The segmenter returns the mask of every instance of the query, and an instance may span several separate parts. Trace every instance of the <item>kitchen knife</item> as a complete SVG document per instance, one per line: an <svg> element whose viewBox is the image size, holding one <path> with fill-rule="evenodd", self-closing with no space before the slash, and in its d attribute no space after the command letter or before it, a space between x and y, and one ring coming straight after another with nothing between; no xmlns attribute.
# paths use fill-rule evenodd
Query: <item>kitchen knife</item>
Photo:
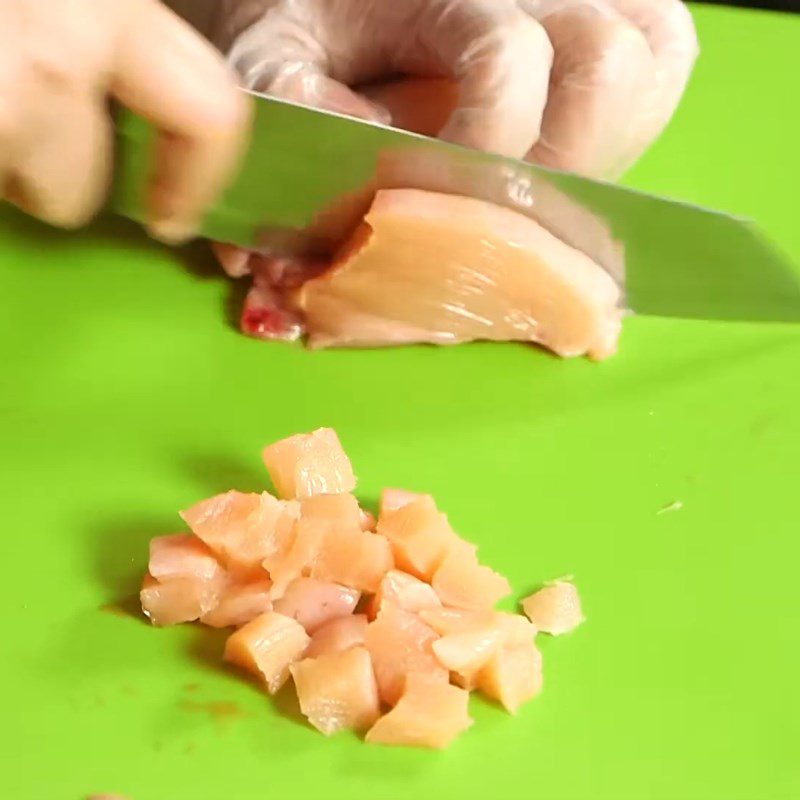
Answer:
<svg viewBox="0 0 800 800"><path fill-rule="evenodd" d="M377 189L407 187L467 195L506 206L539 221L543 226L602 265L624 288L627 306L635 313L671 317L784 322L800 321L800 273L748 220L639 192L627 188L544 169L522 161L473 150L388 127L255 94L255 114L252 141L238 176L204 221L201 232L206 237L280 255L305 254L329 249L356 224ZM124 110L118 117L118 167L112 198L112 209L141 222L146 220L146 190L154 132L145 121Z"/></svg>

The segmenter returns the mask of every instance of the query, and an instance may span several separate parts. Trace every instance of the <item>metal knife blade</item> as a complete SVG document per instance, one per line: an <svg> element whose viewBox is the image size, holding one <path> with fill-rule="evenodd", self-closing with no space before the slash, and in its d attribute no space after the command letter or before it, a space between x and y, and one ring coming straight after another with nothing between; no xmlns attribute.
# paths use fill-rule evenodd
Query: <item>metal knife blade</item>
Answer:
<svg viewBox="0 0 800 800"><path fill-rule="evenodd" d="M204 221L201 232L206 237L281 255L302 254L331 247L364 213L376 189L406 187L466 195L503 205L529 216L603 266L624 288L627 306L636 313L667 317L784 322L800 322L800 273L758 230L751 221L609 184L549 170L516 160L473 150L376 124L255 94L255 117L252 142L237 178ZM142 222L146 219L145 193L154 131L141 119L125 111L118 117L118 164L111 209Z"/></svg>

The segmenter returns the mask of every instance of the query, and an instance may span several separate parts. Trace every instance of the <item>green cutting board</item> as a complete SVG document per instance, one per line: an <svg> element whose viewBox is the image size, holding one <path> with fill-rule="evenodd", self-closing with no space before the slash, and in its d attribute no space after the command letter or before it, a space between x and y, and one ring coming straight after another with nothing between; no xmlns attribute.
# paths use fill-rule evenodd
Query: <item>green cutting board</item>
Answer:
<svg viewBox="0 0 800 800"><path fill-rule="evenodd" d="M598 800L796 798L800 796L798 669L798 444L800 440L800 328L629 319L618 356L602 365L558 359L524 346L483 345L360 352L306 352L298 346L260 343L240 336L230 320L240 293L221 278L201 246L179 253L160 248L123 222L104 222L79 235L55 233L8 210L0 218L0 463L2 602L0 796L14 800L75 800L93 792L117 792L135 800L261 800L267 798L576 798ZM357 468L362 498L373 501L384 484L432 491L463 534L479 543L485 560L510 577L519 594L542 580L573 572L583 594L588 623L570 636L544 642L545 691L514 718L478 698L471 703L476 724L450 751L438 753L368 747L349 734L327 740L300 722L290 700L274 702L220 664L222 638L191 626L156 631L137 616L133 596L146 563L148 538L180 528L176 510L227 488L257 489L266 483L258 452L271 439L323 425L337 428ZM796 79L800 71L800 19L719 9L695 10L704 52L682 109L666 135L629 178L636 186L755 216L789 253L800 259L796 203L800 132Z"/></svg>

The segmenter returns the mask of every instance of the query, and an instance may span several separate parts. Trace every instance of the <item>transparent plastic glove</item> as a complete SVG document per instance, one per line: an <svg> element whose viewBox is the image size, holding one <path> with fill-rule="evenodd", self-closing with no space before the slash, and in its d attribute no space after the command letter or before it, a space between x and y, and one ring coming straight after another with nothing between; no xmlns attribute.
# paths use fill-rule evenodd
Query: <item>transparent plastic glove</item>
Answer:
<svg viewBox="0 0 800 800"><path fill-rule="evenodd" d="M439 135L447 140L516 156L525 154L538 139L546 98L553 51L543 27L520 9L514 0L251 0L222 0L219 23L214 37L240 75L245 87L311 105L389 122L387 113L350 88L400 75L449 78L458 83L458 99Z"/></svg>
<svg viewBox="0 0 800 800"><path fill-rule="evenodd" d="M522 6L544 25L555 51L550 90L540 138L528 155L528 159L552 167L597 177L616 178L629 168L660 134L676 110L698 54L698 43L690 11L678 0L521 0Z"/></svg>
<svg viewBox="0 0 800 800"><path fill-rule="evenodd" d="M690 14L678 0L403 0L223 0L214 38L225 51L246 86L299 102L397 124L475 147L527 158L552 167L607 178L616 177L637 159L670 119L682 94L699 50ZM436 80L389 83L384 82L399 75Z"/></svg>
<svg viewBox="0 0 800 800"><path fill-rule="evenodd" d="M160 130L155 171L151 183L149 200L152 232L167 240L179 240L188 236L234 167L246 136L248 105L230 69L210 45L157 0L1 0L0 11L0 195L34 215L59 226L74 227L87 221L102 204L109 184L112 158L112 129L106 102L110 96L151 120Z"/></svg>

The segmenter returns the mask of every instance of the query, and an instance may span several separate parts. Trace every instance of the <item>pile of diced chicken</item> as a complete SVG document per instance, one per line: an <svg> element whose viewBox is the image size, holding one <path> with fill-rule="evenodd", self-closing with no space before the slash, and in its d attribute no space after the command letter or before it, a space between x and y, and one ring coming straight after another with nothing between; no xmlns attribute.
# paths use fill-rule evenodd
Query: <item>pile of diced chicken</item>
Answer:
<svg viewBox="0 0 800 800"><path fill-rule="evenodd" d="M204 501L181 513L192 533L159 537L151 541L149 567L141 592L142 610L156 626L199 620L212 627L236 627L225 644L224 659L256 675L272 695L292 677L303 715L326 736L346 728L365 732L367 742L443 748L470 725L468 693L475 688L513 712L542 689L542 662L534 640L538 632L561 634L583 621L576 588L567 581L556 581L521 602L526 616L494 610L495 603L512 592L506 579L478 561L477 548L456 535L430 496L389 489L383 491L378 519L360 507L352 492L356 483L352 468L334 430L324 429L288 438L266 448L263 457L278 494L227 492Z"/></svg>

